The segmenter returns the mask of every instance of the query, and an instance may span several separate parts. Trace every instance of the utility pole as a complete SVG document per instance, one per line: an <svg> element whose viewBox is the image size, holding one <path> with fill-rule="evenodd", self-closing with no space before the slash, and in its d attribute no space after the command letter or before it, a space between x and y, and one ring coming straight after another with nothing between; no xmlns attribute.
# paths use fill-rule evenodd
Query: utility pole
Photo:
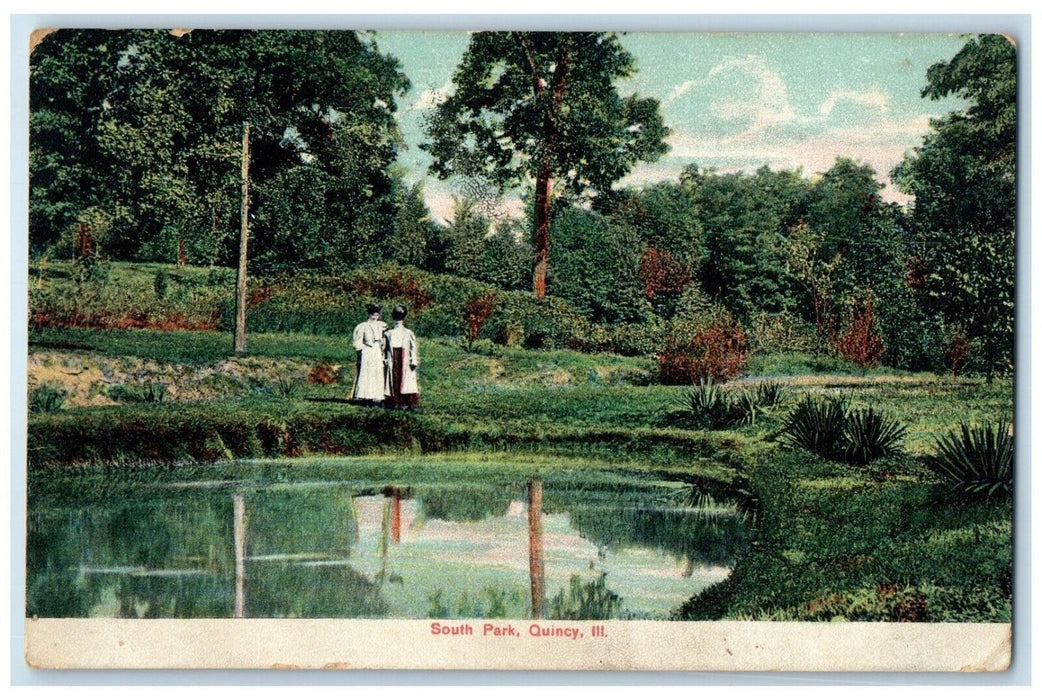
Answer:
<svg viewBox="0 0 1042 700"><path fill-rule="evenodd" d="M236 312L234 350L236 356L242 356L246 354L246 312L247 278L248 211L249 179L249 121L243 123L242 164L241 174L242 178L241 224L239 259L236 290Z"/></svg>

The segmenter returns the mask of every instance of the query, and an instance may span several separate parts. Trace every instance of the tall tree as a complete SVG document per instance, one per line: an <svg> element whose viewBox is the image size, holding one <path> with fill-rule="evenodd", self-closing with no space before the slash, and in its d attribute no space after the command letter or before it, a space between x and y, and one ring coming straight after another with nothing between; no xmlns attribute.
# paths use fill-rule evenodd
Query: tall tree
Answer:
<svg viewBox="0 0 1042 700"><path fill-rule="evenodd" d="M421 146L434 156L433 172L442 179L458 176L486 179L504 188L535 180L535 192L533 289L538 298L545 296L550 244L551 208L555 181L559 181L563 190L577 196L606 191L640 160L654 161L668 150L663 138L668 134L654 99L619 95L614 82L635 72L635 61L612 33L513 32L482 32L474 35L453 77L455 92L438 106L428 124L429 141Z"/></svg>
<svg viewBox="0 0 1042 700"><path fill-rule="evenodd" d="M86 206L100 206L114 218L115 249L121 257L172 259L171 238L187 237L192 258L229 257L238 223L239 153L243 121L251 123L251 171L256 251L263 259L299 255L293 262L323 265L377 250L392 228L396 185L389 170L401 141L394 115L395 101L409 86L397 60L380 53L372 35L343 31L58 31L45 38L31 56L33 243L46 244ZM310 208L304 221L283 197L296 192L308 192Z"/></svg>
<svg viewBox="0 0 1042 700"><path fill-rule="evenodd" d="M911 215L921 247L918 259L912 261L925 308L942 316L950 327L959 327L977 347L977 362L988 376L1011 366L1013 355L1014 258L1016 219L1016 107L1017 91L1016 46L1006 37L994 34L972 37L952 60L930 66L922 96L937 100L951 95L964 99L967 106L931 123L931 132L894 172L894 179L904 191L915 197Z"/></svg>

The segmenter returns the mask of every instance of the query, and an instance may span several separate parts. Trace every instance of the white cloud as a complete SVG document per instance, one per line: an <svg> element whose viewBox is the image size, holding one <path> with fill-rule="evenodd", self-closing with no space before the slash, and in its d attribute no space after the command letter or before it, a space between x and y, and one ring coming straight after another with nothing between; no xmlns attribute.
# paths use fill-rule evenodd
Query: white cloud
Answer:
<svg viewBox="0 0 1042 700"><path fill-rule="evenodd" d="M889 104L889 96L877 87L867 92L847 91L837 91L830 94L819 108L819 113L823 116L829 116L840 103L848 102L877 110L881 113L887 113Z"/></svg>

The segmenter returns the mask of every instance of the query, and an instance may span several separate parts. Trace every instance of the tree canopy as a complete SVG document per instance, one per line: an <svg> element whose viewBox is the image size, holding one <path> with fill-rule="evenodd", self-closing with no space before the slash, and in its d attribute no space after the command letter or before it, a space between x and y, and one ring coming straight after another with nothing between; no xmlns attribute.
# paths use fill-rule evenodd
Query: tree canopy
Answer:
<svg viewBox="0 0 1042 700"><path fill-rule="evenodd" d="M667 134L655 99L619 95L614 82L633 74L635 62L613 33L515 32L482 32L474 35L453 77L454 93L437 106L428 126L429 141L421 146L435 157L432 171L442 179L456 176L485 178L503 188L535 180L534 257L533 286L537 296L545 295L550 239L550 212L554 181L560 181L562 191L575 195L605 192L640 160L655 160L668 149L663 140Z"/></svg>
<svg viewBox="0 0 1042 700"><path fill-rule="evenodd" d="M261 261L277 247L281 263L311 265L374 251L391 227L395 183L389 169L401 142L395 117L396 100L409 86L396 59L381 54L371 36L354 32L312 31L143 31L62 30L49 35L31 55L31 240L37 249L57 242L88 207L102 212L110 229L108 245L117 256L172 260L179 240L198 261L227 258L232 233L237 230L240 145L244 121L251 123L251 177L255 183L255 249ZM283 245L279 237L295 239L294 245Z"/></svg>
<svg viewBox="0 0 1042 700"><path fill-rule="evenodd" d="M1017 91L1016 46L1007 38L996 34L972 37L952 60L930 66L922 95L935 100L952 95L968 100L968 106L932 122L930 133L896 170L893 176L904 191L915 196L912 216L919 245L918 256L911 261L922 279L921 294L925 307L943 317L951 337L972 341L977 347L976 359L988 374L1009 368L1013 354L1014 257L1016 218L1016 105Z"/></svg>

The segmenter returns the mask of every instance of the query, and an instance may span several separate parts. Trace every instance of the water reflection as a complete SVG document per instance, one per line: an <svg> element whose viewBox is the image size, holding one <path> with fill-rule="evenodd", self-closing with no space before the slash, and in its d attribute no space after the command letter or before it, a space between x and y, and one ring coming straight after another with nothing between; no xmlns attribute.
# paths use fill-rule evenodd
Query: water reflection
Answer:
<svg viewBox="0 0 1042 700"><path fill-rule="evenodd" d="M725 577L749 541L738 517L731 511L695 511L669 499L677 484L626 479L624 483L548 477L518 481L505 477L480 483L272 483L218 482L173 485L138 484L116 499L89 497L69 488L38 498L29 491L27 614L51 617L523 617L560 619L661 618L704 587Z"/></svg>

